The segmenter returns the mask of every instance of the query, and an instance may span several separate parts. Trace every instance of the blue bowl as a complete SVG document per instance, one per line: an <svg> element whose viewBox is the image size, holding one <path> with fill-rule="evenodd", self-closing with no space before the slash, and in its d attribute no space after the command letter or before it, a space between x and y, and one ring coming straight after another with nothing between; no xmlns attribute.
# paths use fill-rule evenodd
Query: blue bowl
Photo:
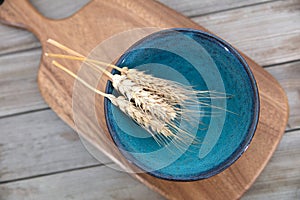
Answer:
<svg viewBox="0 0 300 200"><path fill-rule="evenodd" d="M201 124L194 125L191 130L200 142L193 142L186 151L179 151L175 153L159 145L155 141L144 129L140 127L131 119L124 114L109 101L105 100L106 121L113 140L127 160L146 172L156 177L169 180L184 181L190 181L208 178L221 172L227 168L237 160L247 148L253 137L258 122L259 112L259 99L257 86L250 68L240 54L229 44L223 40L211 34L197 30L177 28L160 31L152 34L139 41L127 50L115 64L121 67L135 68L143 70L157 77L173 80L183 84L192 86L196 90L209 90L229 94L227 99L207 99L211 107L197 108L208 113L218 111L219 117L213 116L198 117ZM116 93L110 81L106 88L106 93ZM219 109L220 106L225 110Z"/></svg>

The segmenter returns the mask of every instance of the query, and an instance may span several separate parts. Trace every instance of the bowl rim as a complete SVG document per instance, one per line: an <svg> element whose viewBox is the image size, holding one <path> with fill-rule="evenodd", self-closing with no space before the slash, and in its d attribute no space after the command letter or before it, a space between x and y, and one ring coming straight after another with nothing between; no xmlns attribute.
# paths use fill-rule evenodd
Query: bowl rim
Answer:
<svg viewBox="0 0 300 200"><path fill-rule="evenodd" d="M257 84L253 74L248 64L241 54L231 45L227 42L217 36L207 32L190 28L170 28L155 32L143 38L135 43L126 50L116 61L116 65L120 65L121 61L125 59L129 52L141 43L150 38L154 36L157 37L156 33L157 34L167 33L172 31L193 33L197 35L203 35L219 45L227 48L231 54L237 58L240 62L245 70L248 76L252 90L252 98L254 103L253 110L253 116L251 125L246 136L239 146L227 159L218 165L204 172L187 176L187 178L169 175L165 175L161 173L157 173L156 171L145 171L141 166L137 164L139 161L131 155L125 154L120 148L119 150L126 160L141 169L146 173L158 178L171 181L180 181L182 182L195 181L209 178L220 173L229 167L241 157L243 153L247 150L254 136L258 123L259 119L260 105L259 94ZM111 126L109 118L108 109L109 101L106 97L104 100L104 106L105 118L108 129L111 137L116 146L120 146L121 142L115 138L116 133L115 132L114 127ZM112 85L109 80L104 91L109 94ZM112 73L118 73L117 70L112 70Z"/></svg>

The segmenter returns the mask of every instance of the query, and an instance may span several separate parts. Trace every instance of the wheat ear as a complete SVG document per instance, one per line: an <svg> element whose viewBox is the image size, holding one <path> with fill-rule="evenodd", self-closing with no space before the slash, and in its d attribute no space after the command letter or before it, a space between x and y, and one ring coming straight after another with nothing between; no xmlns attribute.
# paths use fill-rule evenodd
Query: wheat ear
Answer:
<svg viewBox="0 0 300 200"><path fill-rule="evenodd" d="M111 64L104 63L104 62L92 60L85 58L80 54L57 42L49 38L48 42L53 45L66 51L71 54L76 56L71 56L59 54L45 53L45 56L57 58L60 58L76 60L85 61L93 68L102 72L110 78L113 83L113 87L118 91L130 101L134 102L136 106L141 108L144 112L148 112L158 118L164 120L168 122L175 119L176 115L175 109L161 98L152 92L151 91L147 91L142 87L131 80L126 77L128 76L113 75L105 69L100 67L95 64L98 64L112 66L116 69L121 70L121 68ZM92 64L89 64L92 61Z"/></svg>
<svg viewBox="0 0 300 200"><path fill-rule="evenodd" d="M52 64L74 78L80 82L89 89L98 94L109 99L109 100L123 112L139 124L143 128L150 133L150 134L159 145L166 145L169 140L180 148L187 142L181 140L182 138L172 132L169 127L170 125L174 129L180 133L184 132L174 124L166 123L162 120L160 120L148 113L143 112L142 110L136 107L133 103L129 101L123 96L115 97L114 95L105 93L98 90L93 87L86 82L71 71L56 61L52 61ZM190 141L193 137L189 137Z"/></svg>
<svg viewBox="0 0 300 200"><path fill-rule="evenodd" d="M73 56L57 54L46 54L47 56L59 58L63 58L82 61L86 61L88 65L106 74L112 80L114 88L121 93L125 97L119 97L120 99L118 104L115 99L110 99L113 104L123 108L123 112L130 116L128 113L133 113L126 109L121 105L134 106L129 109L135 110L146 117L144 121L151 121L151 126L141 122L141 118L131 116L136 121L143 127L150 132L154 139L159 140L160 142L168 140L169 137L175 137L180 143L185 143L194 137L178 127L178 117L182 115L184 119L189 119L190 115L198 111L187 109L196 106L202 106L223 109L221 108L215 107L204 101L203 99L217 98L227 98L225 94L209 91L195 91L192 87L188 87L172 81L158 78L135 69L129 69L126 67L121 68L114 65L95 60L89 59L69 48L53 40L49 39L48 42L57 47L68 52ZM103 67L108 66L121 72L121 75L113 75ZM122 102L125 98L126 102ZM127 105L128 101L131 105ZM197 98L191 98L191 96L195 97ZM177 107L179 104L180 108Z"/></svg>
<svg viewBox="0 0 300 200"><path fill-rule="evenodd" d="M47 42L75 56L59 54L45 53L46 56L57 58L62 58L87 62L89 66L90 66L96 70L102 72L106 75L112 80L112 75L106 70L99 66L107 67L108 66L121 72L122 75L126 75L126 77L134 82L138 85L143 87L143 90L149 91L154 94L160 97L165 99L169 104L174 105L182 104L191 105L200 105L206 107L210 107L229 112L235 114L237 114L233 112L219 107L211 106L202 99L217 99L230 98L230 95L214 91L197 91L190 87L185 86L173 81L163 79L155 77L151 75L147 74L143 71L138 70L134 69L129 69L126 67L121 68L115 65L103 62L97 60L89 59L80 54L57 42L51 39L48 39ZM197 97L200 101L191 98L191 96Z"/></svg>

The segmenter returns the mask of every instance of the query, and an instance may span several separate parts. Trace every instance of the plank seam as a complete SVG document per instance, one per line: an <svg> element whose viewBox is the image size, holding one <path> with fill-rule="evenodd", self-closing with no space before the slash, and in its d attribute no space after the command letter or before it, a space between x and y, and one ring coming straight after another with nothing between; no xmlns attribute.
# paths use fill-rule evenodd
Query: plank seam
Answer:
<svg viewBox="0 0 300 200"><path fill-rule="evenodd" d="M292 132L300 131L300 128L291 128L293 129L289 129L285 131L285 134Z"/></svg>
<svg viewBox="0 0 300 200"><path fill-rule="evenodd" d="M10 55L25 53L29 51L31 51L38 50L38 49L42 50L42 48L40 44L39 46L30 48L27 48L15 51L8 52L4 53L0 53L0 59L3 57L8 56L12 56Z"/></svg>
<svg viewBox="0 0 300 200"><path fill-rule="evenodd" d="M42 111L50 110L50 107L46 107L44 108L36 109L27 111L14 113L6 115L0 116L0 119L14 117L16 116L29 114Z"/></svg>
<svg viewBox="0 0 300 200"><path fill-rule="evenodd" d="M282 0L269 0L271 1L260 2L252 4L239 6L226 9L215 11L205 13L194 15L187 15L185 16L193 20L193 18L196 18L206 16L208 15L221 13L230 11L235 10L236 10L249 7L260 5L272 3L275 2L280 1Z"/></svg>
<svg viewBox="0 0 300 200"><path fill-rule="evenodd" d="M0 185L8 184L9 183L18 182L22 181L29 180L37 178L49 176L59 174L75 171L77 171L87 169L99 167L107 165L112 163L112 160L111 162L98 164L90 165L81 167L66 169L67 170L56 171L48 173L35 175L30 176L26 177L18 178L9 180L1 181L0 180Z"/></svg>
<svg viewBox="0 0 300 200"><path fill-rule="evenodd" d="M300 62L300 59L294 59L296 60L292 60L278 63L271 64L262 66L263 68L267 68L283 65L290 64L298 62Z"/></svg>

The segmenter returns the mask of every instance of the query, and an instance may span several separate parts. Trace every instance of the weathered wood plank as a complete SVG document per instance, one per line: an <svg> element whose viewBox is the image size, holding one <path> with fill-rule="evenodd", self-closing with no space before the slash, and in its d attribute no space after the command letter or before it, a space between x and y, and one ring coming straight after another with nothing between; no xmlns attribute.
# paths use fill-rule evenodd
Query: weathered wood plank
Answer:
<svg viewBox="0 0 300 200"><path fill-rule="evenodd" d="M0 181L2 181L48 173L70 169L78 167L87 166L97 163L84 151L82 146L78 140L78 136L55 116L50 109L46 111L38 112L7 118L0 119L0 124L1 130L0 136L1 140L0 145L1 149L0 160ZM290 106L290 116L288 129L300 127L300 79L300 62L295 62L266 69L278 79L285 89L289 98ZM34 68L31 64L29 68L23 69L21 62L19 67L13 69L20 69L20 73L10 72L4 78L10 75L14 75L12 82L17 81L13 90L24 88L24 81L19 81L29 70L28 76L30 77ZM41 99L37 90L35 81L28 81L31 83L28 91L33 91L37 98ZM20 96L24 103L26 99L30 97L30 92L26 92ZM2 96L5 87L0 84L0 93ZM31 104L19 104L20 108L26 107ZM29 58L34 58L30 52L25 52ZM24 152L27 152L27 158L24 160ZM74 138L71 140L65 140L64 137L69 138ZM6 105L2 101L0 105ZM15 98L19 95L16 92ZM13 57L16 62L18 59Z"/></svg>
<svg viewBox="0 0 300 200"><path fill-rule="evenodd" d="M73 131L65 124L50 110L46 110L44 111L36 112L17 116L4 118L0 119L0 125L1 129L0 134L0 182L16 179L44 174L87 166L98 164L101 163L90 156L81 143L77 134ZM107 163L111 161L103 155L103 163Z"/></svg>
<svg viewBox="0 0 300 200"><path fill-rule="evenodd" d="M267 65L300 59L300 11L300 5L299 0L287 0L285 1L277 1L260 5L247 7L229 11L211 14L204 16L193 18L193 20L205 27L229 42L261 65Z"/></svg>
<svg viewBox="0 0 300 200"><path fill-rule="evenodd" d="M52 113L52 111L45 111L8 118L0 119L0 126L3 131L1 131L1 151L0 160L1 181L53 172L57 171L66 170L79 167L92 165L96 163L88 158L89 157L78 141L69 141L62 140L63 136L77 140L77 136ZM295 93L294 102L291 106L299 106L299 87L299 69L300 62L297 62L279 66L267 68L267 70L279 80L289 95ZM296 107L295 109L291 108L291 111L296 111L296 115L290 119L296 118L290 124L290 126L299 126L299 108ZM27 158L25 159L24 152L27 152ZM48 126L53 128L48 130ZM42 148L40 152L38 148ZM19 133L22 129L22 134ZM286 182L281 183L286 185ZM291 141L297 141L293 139ZM289 143L287 146L291 146Z"/></svg>
<svg viewBox="0 0 300 200"><path fill-rule="evenodd" d="M296 121L296 123L298 123L299 126L299 121ZM44 172L39 172L39 173L45 173L45 171ZM293 73L294 74L294 72L292 70L291 73ZM36 47L33 45L32 47ZM2 166L2 162L0 166ZM272 69L272 68L269 68L269 69ZM298 94L299 94L299 91L298 91ZM297 95L297 92L295 93ZM298 103L297 105L299 105ZM39 140L37 139L37 141ZM34 163L35 161L33 161ZM1 181L2 179L0 179ZM55 125L52 125L55 126ZM68 154L65 154L68 155ZM296 124L294 123L294 124ZM31 47L30 47L31 48ZM283 71L282 71L283 72ZM271 73L272 73L272 72ZM279 73L280 74L280 73ZM299 76L298 76L299 77ZM299 96L298 96L299 97ZM2 104L1 104L2 105ZM296 105L296 104L295 105ZM2 127L1 127L2 128ZM31 129L32 130L32 129ZM1 192L0 192L1 193ZM1 196L0 197L1 197ZM1 198L0 198L1 199Z"/></svg>
<svg viewBox="0 0 300 200"><path fill-rule="evenodd" d="M44 102L40 95L36 81L36 76L38 68L38 64L40 55L40 50L38 49L15 54L13 54L0 57L0 116L3 116L37 109L41 109L49 107ZM266 68L283 86L289 99L290 111L290 116L288 129L300 127L300 85L299 81L300 73L300 61L292 63Z"/></svg>
<svg viewBox="0 0 300 200"><path fill-rule="evenodd" d="M230 9L238 8L255 4L259 4L273 1L275 0L242 0L244 1L236 0L225 0L221 1L215 0L204 0L200 1L190 0L156 0L175 10L189 17L192 16L203 15L207 13L217 12ZM54 4L53 1L45 0L30 0L31 3L42 13L47 17L56 19L68 17L78 10L83 6L87 4L91 0L64 0L56 1Z"/></svg>
<svg viewBox="0 0 300 200"><path fill-rule="evenodd" d="M33 48L40 47L40 43L34 35L26 30L18 29L1 24L0 25L0 36L1 40L0 47L0 55ZM55 19L65 18L71 15L80 9L80 8L90 1L88 0L67 0L55 1L55 2L47 0L31 0L30 2L42 13L47 17Z"/></svg>
<svg viewBox="0 0 300 200"><path fill-rule="evenodd" d="M230 42L250 56L260 64L267 65L282 62L290 61L294 59L299 59L299 54L296 53L300 45L299 36L300 26L298 22L300 18L300 12L297 11L300 5L296 0L290 0L286 1L275 1L255 6L243 7L237 9L219 13L214 13L199 17L193 18L195 21L214 32ZM39 46L37 39L30 33L5 26L0 24L0 32L1 38L5 38L0 45L0 54L7 53ZM69 1L65 0L57 5L52 3L50 6L48 1L44 0L41 2L34 0L34 4L41 10L43 14L55 18L55 16L65 17L64 12L68 15L75 11L79 6L84 4L88 0L78 0L69 7ZM215 1L190 1L191 3L187 3L187 1L174 1L164 0L168 6L172 5L178 7L179 11L186 9L199 9L199 6L204 7L215 7L212 5L232 5L232 8L242 4L249 5L257 2L256 0L250 1L231 1L227 0L221 3L215 3ZM201 8L200 10L205 10Z"/></svg>
<svg viewBox="0 0 300 200"><path fill-rule="evenodd" d="M217 12L232 9L239 7L242 7L265 2L270 2L270 0L242 0L244 1L236 0L221 0L223 1L215 0L203 0L199 1L195 0L157 0L169 7L174 9L188 17L193 16L204 15L208 13Z"/></svg>
<svg viewBox="0 0 300 200"><path fill-rule="evenodd" d="M26 111L44 108L48 107L44 102L40 94L38 88L37 81L38 64L40 59L41 53L40 49L2 56L0 58L0 116L8 115Z"/></svg>
<svg viewBox="0 0 300 200"><path fill-rule="evenodd" d="M0 199L6 200L37 199L49 200L58 199L81 199L90 200L94 199L109 200L113 199L118 200L123 200L127 199L134 200L158 200L164 198L155 193L145 186L132 178L127 174L113 170L105 166L96 167L87 169L74 171L36 178L2 185L0 185Z"/></svg>
<svg viewBox="0 0 300 200"><path fill-rule="evenodd" d="M33 6L34 5L36 9L46 17L54 19L60 19L65 18L70 16L79 10L91 0L64 0L54 1L56 2L49 0L30 0Z"/></svg>
<svg viewBox="0 0 300 200"><path fill-rule="evenodd" d="M285 200L300 199L300 159L300 131L294 131L285 134L278 148L270 161L267 166L254 184L242 199L245 200L260 199Z"/></svg>
<svg viewBox="0 0 300 200"><path fill-rule="evenodd" d="M286 92L289 102L290 109L290 113L287 130L289 129L300 128L300 62L292 62L294 63L290 63L273 67L266 68L266 70L274 76L280 83Z"/></svg>
<svg viewBox="0 0 300 200"><path fill-rule="evenodd" d="M1 40L0 47L0 55L26 50L34 48L40 47L40 44L36 37L31 33L25 30L12 27L4 25L0 23L0 36Z"/></svg>
<svg viewBox="0 0 300 200"><path fill-rule="evenodd" d="M4 184L0 185L0 199L72 199L159 199L163 199L153 192L150 191L141 184L134 180L126 174L112 170L104 166L96 167L63 173ZM285 134L279 146L270 162L264 171L249 191L244 195L243 199L264 199L269 198L281 200L288 199L297 199L299 196L300 170L299 172L300 160L295 158L300 158L300 131L295 131Z"/></svg>

